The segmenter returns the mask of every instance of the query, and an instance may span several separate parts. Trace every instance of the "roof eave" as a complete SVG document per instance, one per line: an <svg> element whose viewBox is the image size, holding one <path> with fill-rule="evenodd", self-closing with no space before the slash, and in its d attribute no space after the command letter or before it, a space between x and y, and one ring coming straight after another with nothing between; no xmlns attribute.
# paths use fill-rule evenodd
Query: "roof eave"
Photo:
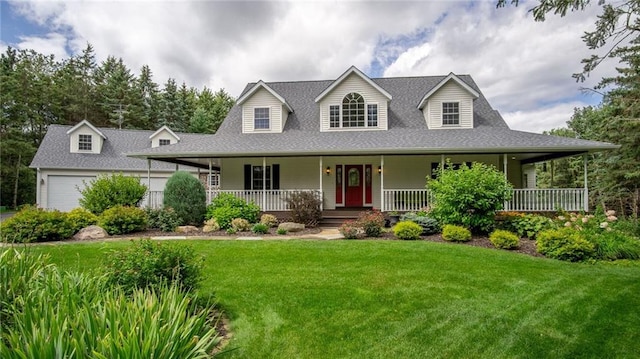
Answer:
<svg viewBox="0 0 640 359"><path fill-rule="evenodd" d="M268 91L268 92L279 100L282 104L286 106L290 113L294 112L292 108L283 97L274 90L263 81L259 80L254 86L237 100L237 105L241 105L253 95L259 88L263 88Z"/></svg>
<svg viewBox="0 0 640 359"><path fill-rule="evenodd" d="M481 95L477 91L463 81L456 75L453 73L451 73L441 81L424 95L418 105L418 109L422 110L425 105L427 101L434 93L451 80L453 80L460 86L473 96L474 99L476 99Z"/></svg>
<svg viewBox="0 0 640 359"><path fill-rule="evenodd" d="M83 125L87 125L89 127L96 133L106 140L107 138L101 131L94 126L87 120L83 120L77 124L67 131L66 134L69 135L74 132L80 127Z"/></svg>
<svg viewBox="0 0 640 359"><path fill-rule="evenodd" d="M329 93L336 87L347 77L351 74L354 73L386 97L389 101L392 100L392 95L385 90L374 82L366 75L364 73L354 66L351 66L348 70L343 73L339 78L334 81L319 95L314 99L316 103L320 101Z"/></svg>

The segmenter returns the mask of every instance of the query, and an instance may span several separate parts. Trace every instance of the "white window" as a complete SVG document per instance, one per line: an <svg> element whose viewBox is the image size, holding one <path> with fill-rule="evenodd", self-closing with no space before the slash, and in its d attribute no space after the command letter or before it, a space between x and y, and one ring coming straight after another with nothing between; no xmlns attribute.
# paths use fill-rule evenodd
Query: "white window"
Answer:
<svg viewBox="0 0 640 359"><path fill-rule="evenodd" d="M255 108L254 111L254 129L269 129L270 127L269 114L269 108Z"/></svg>
<svg viewBox="0 0 640 359"><path fill-rule="evenodd" d="M442 102L442 125L459 125L459 102Z"/></svg>
<svg viewBox="0 0 640 359"><path fill-rule="evenodd" d="M340 127L340 106L336 105L331 105L329 108L329 126L332 128L336 128Z"/></svg>
<svg viewBox="0 0 640 359"><path fill-rule="evenodd" d="M271 166L266 166L266 173L267 174L263 175L263 171L264 167L260 166L253 166L253 181L252 186L254 190L271 189ZM266 188L263 188L263 182L266 178Z"/></svg>
<svg viewBox="0 0 640 359"><path fill-rule="evenodd" d="M159 146L171 145L169 144L171 144L169 139L159 139Z"/></svg>
<svg viewBox="0 0 640 359"><path fill-rule="evenodd" d="M91 151L92 149L92 135L83 134L79 134L78 143L78 150L83 151Z"/></svg>
<svg viewBox="0 0 640 359"><path fill-rule="evenodd" d="M208 179L209 187L214 188L219 188L220 186L220 173L211 173L208 177Z"/></svg>
<svg viewBox="0 0 640 359"><path fill-rule="evenodd" d="M370 127L377 127L378 125L378 108L377 104L368 104L367 107L367 115L368 121L367 126Z"/></svg>
<svg viewBox="0 0 640 359"><path fill-rule="evenodd" d="M355 93L351 93L344 97L342 104L342 127L365 127L365 103L364 98L359 94Z"/></svg>

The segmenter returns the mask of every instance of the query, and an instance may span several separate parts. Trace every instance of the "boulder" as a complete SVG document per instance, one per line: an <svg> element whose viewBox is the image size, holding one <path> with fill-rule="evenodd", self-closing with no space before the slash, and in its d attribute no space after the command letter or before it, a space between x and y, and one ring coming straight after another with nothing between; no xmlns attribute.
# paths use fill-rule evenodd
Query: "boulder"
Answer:
<svg viewBox="0 0 640 359"><path fill-rule="evenodd" d="M286 232L297 232L302 231L305 229L305 225L303 224L291 222L286 222L279 224L278 229L284 229L288 231Z"/></svg>
<svg viewBox="0 0 640 359"><path fill-rule="evenodd" d="M181 233L194 233L199 232L199 229L197 227L193 226L179 226L176 228L176 232Z"/></svg>
<svg viewBox="0 0 640 359"><path fill-rule="evenodd" d="M92 225L82 229L77 233L73 237L73 239L78 240L84 240L99 239L107 237L108 233L101 227L96 225Z"/></svg>

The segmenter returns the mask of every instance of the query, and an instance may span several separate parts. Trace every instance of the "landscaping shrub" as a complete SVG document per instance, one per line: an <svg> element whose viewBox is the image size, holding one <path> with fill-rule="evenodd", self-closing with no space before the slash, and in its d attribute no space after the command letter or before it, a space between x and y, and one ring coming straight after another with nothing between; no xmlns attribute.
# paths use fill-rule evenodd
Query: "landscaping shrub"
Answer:
<svg viewBox="0 0 640 359"><path fill-rule="evenodd" d="M128 248L111 253L106 260L105 273L109 284L121 286L127 293L131 293L134 289L152 288L159 291L167 283L174 283L182 289L189 290L197 288L201 275L202 264L204 260L201 256L196 256L191 246L179 244L153 242L147 238L142 240L133 241L132 245Z"/></svg>
<svg viewBox="0 0 640 359"><path fill-rule="evenodd" d="M148 222L148 228L154 229L158 229L164 232L173 232L181 224L181 220L176 212L170 207L158 208L160 209L146 208L145 211L147 216Z"/></svg>
<svg viewBox="0 0 640 359"><path fill-rule="evenodd" d="M134 207L138 206L144 197L147 190L147 186L141 183L139 177L127 176L115 173L110 175L100 175L88 183L84 182L85 186L80 192L82 196L79 200L80 205L84 208L97 215L101 214L107 209L118 205Z"/></svg>
<svg viewBox="0 0 640 359"><path fill-rule="evenodd" d="M465 242L471 240L471 232L467 229L463 227L454 225L447 224L443 228L442 236L444 240L458 242Z"/></svg>
<svg viewBox="0 0 640 359"><path fill-rule="evenodd" d="M586 239L594 245L595 253L594 258L606 260L629 259L640 259L640 240L625 233L617 230L606 231L606 230L600 233L585 232Z"/></svg>
<svg viewBox="0 0 640 359"><path fill-rule="evenodd" d="M540 231L552 228L553 226L553 221L549 218L544 216L531 214L527 214L522 216L513 218L511 224L515 233L522 237L526 237L532 240L536 238L536 236Z"/></svg>
<svg viewBox="0 0 640 359"><path fill-rule="evenodd" d="M214 218L210 218L212 219L209 219L204 222L204 226L203 231L205 232L209 232L216 231L220 230L220 227L216 219Z"/></svg>
<svg viewBox="0 0 640 359"><path fill-rule="evenodd" d="M0 254L0 285L3 289L0 293L0 309L3 316L0 322L0 358L67 358L84 357L107 358L201 358L210 357L211 351L219 341L213 325L211 308L199 308L193 304L198 298L179 291L177 287L164 287L158 291L137 291L127 294L120 288L107 286L103 276L97 277L60 271L54 266L46 264L46 259L11 250Z"/></svg>
<svg viewBox="0 0 640 359"><path fill-rule="evenodd" d="M123 234L141 231L145 230L147 227L147 217L145 212L143 209L136 207L125 207L120 205L105 210L99 218L98 223L105 231L111 235Z"/></svg>
<svg viewBox="0 0 640 359"><path fill-rule="evenodd" d="M316 227L322 218L321 208L322 200L315 192L309 191L300 191L290 194L286 201L291 211L292 220L297 223L305 224L306 227Z"/></svg>
<svg viewBox="0 0 640 359"><path fill-rule="evenodd" d="M83 228L93 225L97 224L98 220L98 216L85 209L80 207L74 209L67 213L67 219L72 229L73 233L76 233Z"/></svg>
<svg viewBox="0 0 640 359"><path fill-rule="evenodd" d="M505 178L504 174L492 167L481 163L474 163L471 168L463 164L459 169L454 170L450 164L447 168L440 170L436 179L428 179L428 186L434 197L434 204L431 214L439 223L461 225L477 232L489 232L494 225L494 219L496 212L502 208L505 201L511 198L511 186Z"/></svg>
<svg viewBox="0 0 640 359"><path fill-rule="evenodd" d="M421 226L411 221L400 221L393 227L393 231L396 237L403 240L415 240L420 239L420 236L423 230Z"/></svg>
<svg viewBox="0 0 640 359"><path fill-rule="evenodd" d="M256 223L261 209L254 203L248 203L243 199L227 193L221 193L213 199L212 203L207 208L206 219L215 218L221 229L227 229L231 228L231 221L236 218L242 218L246 220L250 223Z"/></svg>
<svg viewBox="0 0 640 359"><path fill-rule="evenodd" d="M206 210L206 193L203 184L196 178L189 173L184 171L177 171L168 179L165 186L163 203L164 207L171 207L176 213L182 224L199 226L204 221Z"/></svg>
<svg viewBox="0 0 640 359"><path fill-rule="evenodd" d="M260 234L264 234L268 233L270 227L263 223L257 223L251 229L253 233Z"/></svg>
<svg viewBox="0 0 640 359"><path fill-rule="evenodd" d="M264 224L271 228L271 227L275 227L277 226L279 222L276 216L269 214L263 214L260 219L260 223Z"/></svg>
<svg viewBox="0 0 640 359"><path fill-rule="evenodd" d="M519 236L509 231L503 230L494 230L489 237L490 242L497 248L504 249L513 249L518 247L519 243Z"/></svg>
<svg viewBox="0 0 640 359"><path fill-rule="evenodd" d="M400 218L401 221L411 221L421 226L423 230L421 235L430 235L434 234L439 233L440 229L439 223L436 219L428 217L427 213L422 211L418 213L410 212L403 214Z"/></svg>
<svg viewBox="0 0 640 359"><path fill-rule="evenodd" d="M74 233L74 228L68 220L67 214L56 210L49 211L32 206L26 206L11 217L0 223L0 236L3 242L18 243L24 243L63 240L71 237Z"/></svg>
<svg viewBox="0 0 640 359"><path fill-rule="evenodd" d="M357 221L357 225L363 229L366 236L369 237L378 237L381 235L384 225L384 215L379 211L366 211L360 213Z"/></svg>
<svg viewBox="0 0 640 359"><path fill-rule="evenodd" d="M357 222L352 220L348 220L343 223L339 228L339 232L343 235L345 239L355 239L359 238L364 237L364 230Z"/></svg>
<svg viewBox="0 0 640 359"><path fill-rule="evenodd" d="M251 225L246 219L240 218L236 218L231 221L231 228L232 228L238 232L248 231L251 229Z"/></svg>
<svg viewBox="0 0 640 359"><path fill-rule="evenodd" d="M579 231L572 228L563 228L555 230L546 230L539 233L537 237L537 251L542 254L550 258L568 261L581 261L590 258L595 254L594 245L585 239L584 235Z"/></svg>
<svg viewBox="0 0 640 359"><path fill-rule="evenodd" d="M276 232L279 235L285 235L287 234L287 230L284 228L278 228Z"/></svg>

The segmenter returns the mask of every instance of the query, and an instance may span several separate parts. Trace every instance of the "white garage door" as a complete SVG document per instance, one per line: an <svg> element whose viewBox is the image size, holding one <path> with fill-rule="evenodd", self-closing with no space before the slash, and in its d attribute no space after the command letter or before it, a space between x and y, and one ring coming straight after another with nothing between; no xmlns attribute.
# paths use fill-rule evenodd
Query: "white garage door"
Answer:
<svg viewBox="0 0 640 359"><path fill-rule="evenodd" d="M57 209L61 211L69 211L72 209L80 206L78 201L81 196L77 188L84 189L83 179L87 183L96 177L68 176L52 176L48 176L47 195L47 207L50 209Z"/></svg>

